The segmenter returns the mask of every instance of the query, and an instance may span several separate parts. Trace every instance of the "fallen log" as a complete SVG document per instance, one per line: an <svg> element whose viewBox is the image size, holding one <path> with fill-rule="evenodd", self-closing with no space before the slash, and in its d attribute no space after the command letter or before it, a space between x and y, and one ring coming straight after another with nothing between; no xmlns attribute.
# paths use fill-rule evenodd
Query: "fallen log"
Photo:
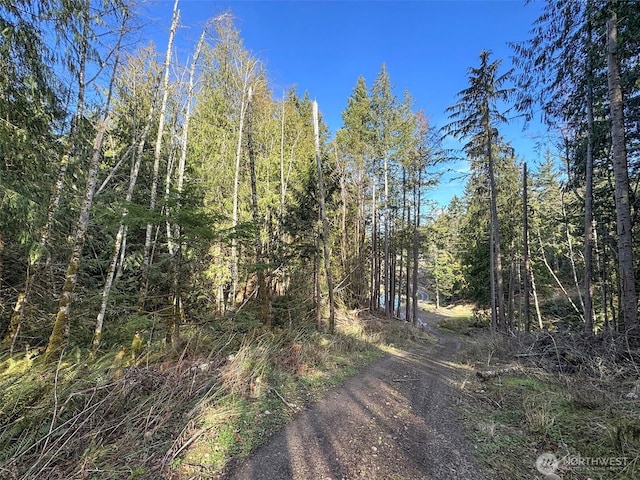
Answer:
<svg viewBox="0 0 640 480"><path fill-rule="evenodd" d="M482 371L477 371L476 374L477 377L484 381L489 379L514 372L519 370L519 367L515 366L511 366L509 367L501 368L501 369Z"/></svg>

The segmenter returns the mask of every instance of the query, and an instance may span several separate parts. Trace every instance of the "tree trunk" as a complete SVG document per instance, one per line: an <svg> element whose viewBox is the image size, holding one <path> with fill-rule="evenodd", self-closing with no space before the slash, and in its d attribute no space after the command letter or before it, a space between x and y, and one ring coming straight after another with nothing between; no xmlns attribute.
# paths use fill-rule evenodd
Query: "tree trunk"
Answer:
<svg viewBox="0 0 640 480"><path fill-rule="evenodd" d="M258 286L258 300L260 307L260 319L264 326L270 327L271 323L270 308L265 276L262 254L262 248L260 221L258 206L256 168L255 170L256 159L255 150L253 140L253 130L252 132L253 120L252 87L249 85L247 107L248 112L247 131L247 148L248 152L252 202L252 214L255 231L255 237L254 239Z"/></svg>
<svg viewBox="0 0 640 480"><path fill-rule="evenodd" d="M398 276L397 293L395 310L395 314L399 319L401 315L402 306L403 282L405 282L404 273L404 267L405 249L403 244L400 245L399 254ZM402 230L404 231L404 225ZM404 216L403 221L404 223Z"/></svg>
<svg viewBox="0 0 640 480"><path fill-rule="evenodd" d="M379 285L377 279L378 278L377 271L377 223L376 200L376 183L375 178L373 178L372 193L372 231L371 235L372 237L371 244L372 242L371 253L371 283L370 306L370 310L373 312L378 309L378 289Z"/></svg>
<svg viewBox="0 0 640 480"><path fill-rule="evenodd" d="M394 302L395 304L397 281L396 273L397 261L397 255L395 245L390 246L390 292L391 307L390 312L390 316L394 316L395 308Z"/></svg>
<svg viewBox="0 0 640 480"><path fill-rule="evenodd" d="M391 316L391 311L392 299L390 293L390 270L389 233L389 204L388 200L389 195L388 174L388 160L387 155L385 155L384 162L384 185L385 190L384 213L384 271L383 275L384 285L385 313L387 317Z"/></svg>
<svg viewBox="0 0 640 480"><path fill-rule="evenodd" d="M173 258L177 249L175 242L173 228L170 220L172 212L170 205L171 189L171 185L175 168L175 160L176 154L175 149L171 145L168 155L165 175L163 208L162 209L164 214L167 218L165 223L167 242L167 248L169 255ZM168 135L175 138L175 131L173 131ZM171 139L168 144L173 145Z"/></svg>
<svg viewBox="0 0 640 480"><path fill-rule="evenodd" d="M596 261L596 270L598 273L598 280L600 287L601 295L602 311L604 323L604 328L606 332L610 332L611 328L608 315L607 297L608 297L606 281L604 281L604 277L606 266L604 265L604 261L601 261L599 252L598 237L595 219L592 226L593 236L593 244ZM606 254L603 252L605 259L606 261Z"/></svg>
<svg viewBox="0 0 640 480"><path fill-rule="evenodd" d="M314 228L315 240L314 269L314 288L316 311L316 329L321 332L322 329L322 298L321 294L320 271L320 232L316 232Z"/></svg>
<svg viewBox="0 0 640 480"><path fill-rule="evenodd" d="M335 330L335 309L333 285L333 281L331 269L329 243L329 231L325 208L325 195L323 178L322 163L320 148L319 130L318 105L316 101L313 102L313 119L314 129L315 151L318 176L318 188L320 212L322 223L322 236L325 268L327 280L330 315L329 313L329 333L333 334Z"/></svg>
<svg viewBox="0 0 640 480"><path fill-rule="evenodd" d="M435 282L435 295L436 309L437 311L440 307L440 296L438 276L434 274ZM438 266L438 250L436 246L436 248L434 262L435 268L437 272Z"/></svg>
<svg viewBox="0 0 640 480"><path fill-rule="evenodd" d="M168 234L169 252L172 258L173 282L173 298L172 302L174 310L173 319L173 325L170 325L171 339L173 345L177 345L180 334L180 324L185 321L185 313L182 300L181 270L183 245L181 238L181 224L176 224L173 228L173 233L169 227ZM190 65L187 98L183 121L180 148L180 154L177 171L177 195L176 210L180 211L182 207L182 195L184 187L189 128L191 115L191 107L194 96L195 72L200 53L205 39L206 25L201 34Z"/></svg>
<svg viewBox="0 0 640 480"><path fill-rule="evenodd" d="M239 198L240 176L242 149L242 143L245 119L247 107L247 102L246 97L249 86L249 75L245 75L240 108L240 113L236 151L234 182L234 190L232 218L232 226L236 230L239 220ZM231 257L231 280L232 284L231 295L232 295L231 304L235 303L235 299L238 288L238 243L235 233L232 238Z"/></svg>
<svg viewBox="0 0 640 480"><path fill-rule="evenodd" d="M149 209L152 214L155 211L159 178L160 162L162 151L162 145L163 135L166 118L166 112L168 100L168 89L170 69L170 63L174 38L178 25L180 14L178 7L178 0L175 0L173 9L172 20L164 64L164 75L161 88L162 94L162 98L161 107L159 113L159 120L154 155L153 175L152 180L150 196L150 205ZM153 224L148 223L146 228L140 293L138 301L138 308L139 312L143 312L148 290L148 278L151 265L152 249Z"/></svg>
<svg viewBox="0 0 640 480"><path fill-rule="evenodd" d="M498 313L496 300L496 288L495 265L495 250L493 246L494 244L494 231L491 224L489 227L489 235L490 239L489 244L489 265L490 287L490 292L491 300L490 298L491 310L491 327L490 325L491 332L496 332L498 329Z"/></svg>
<svg viewBox="0 0 640 480"><path fill-rule="evenodd" d="M411 270L411 259L412 255L409 255L409 245L407 244L406 276L405 295L405 320L412 323L411 311L412 313L411 302L410 288ZM411 209L409 205L407 205L407 223L408 229L411 224Z"/></svg>
<svg viewBox="0 0 640 480"><path fill-rule="evenodd" d="M383 254L380 249L380 238L381 237L377 236L376 241L376 257L375 255L376 266L375 270L376 276L376 280L375 290L376 298L375 303L377 312L381 310L382 290L383 281L382 280L382 268ZM378 234L380 233L379 226L376 233Z"/></svg>
<svg viewBox="0 0 640 480"><path fill-rule="evenodd" d="M62 352L68 327L70 309L75 289L90 217L90 213L97 184L97 180L105 134L109 124L111 114L110 110L113 88L119 61L121 43L126 30L125 26L128 16L124 15L119 36L115 50L115 57L104 108L105 113L104 117L98 126L92 149L92 154L88 172L84 196L74 234L72 252L66 271L65 280L59 301L58 309L45 353L45 361L52 361L56 355L60 355Z"/></svg>
<svg viewBox="0 0 640 480"><path fill-rule="evenodd" d="M486 121L488 173L489 177L490 187L491 226L492 230L491 245L491 250L493 253L493 262L494 270L491 275L495 275L495 294L496 300L494 304L496 312L496 327L498 331L505 332L505 314L501 255L500 238L497 205L497 190L494 171L493 148L490 129L489 119L487 117Z"/></svg>
<svg viewBox="0 0 640 480"><path fill-rule="evenodd" d="M577 273L574 251L573 250L573 243L571 237L571 235L568 218L567 218L564 200L564 192L562 192L560 197L561 199L561 207L562 213L565 229L565 235L567 239L567 243L569 254L569 259L571 264L574 283L579 299L583 315L585 311L585 305L582 294L580 290L580 284L578 280ZM583 316L586 326L587 322L586 317Z"/></svg>
<svg viewBox="0 0 640 480"><path fill-rule="evenodd" d="M618 251L618 261L621 290L621 307L625 331L637 328L637 297L635 285L630 207L628 170L625 136L624 109L620 76L620 67L617 52L617 14L615 10L617 1L609 1L611 16L607 22L607 67L608 88L611 119L611 132L613 155L613 171L615 179L615 199L617 219Z"/></svg>
<svg viewBox="0 0 640 480"><path fill-rule="evenodd" d="M351 265L349 261L348 250L347 227L347 189L345 176L346 172L342 171L340 174L339 184L340 182L341 208L341 235L340 239L341 255L341 263L342 271L350 277L353 275L350 273L351 269ZM338 161L337 154L336 155L336 161Z"/></svg>
<svg viewBox="0 0 640 480"><path fill-rule="evenodd" d="M477 371L476 375L481 381L485 381L489 379L508 374L512 373L517 372L522 369L518 366L511 366L495 370L483 371Z"/></svg>
<svg viewBox="0 0 640 480"><path fill-rule="evenodd" d="M518 290L517 294L518 298L517 322L515 326L515 331L518 332L523 330L523 321L524 303L523 280L522 269L523 271L522 262L522 257L517 255L516 260L516 269Z"/></svg>
<svg viewBox="0 0 640 480"><path fill-rule="evenodd" d="M414 186L414 197L415 201L414 206L414 221L413 244L413 265L412 282L413 286L412 297L412 324L417 327L419 323L418 308L418 288L419 290L418 279L419 253L419 238L420 216L421 190L421 172L418 168L416 183Z"/></svg>
<svg viewBox="0 0 640 480"><path fill-rule="evenodd" d="M115 240L113 256L107 272L102 298L101 308L96 320L96 324L93 339L93 348L98 349L102 335L103 325L109 298L115 275L117 265L119 257L124 257L127 233L128 229L124 222L125 217L128 215L128 210L125 206L121 215L122 220ZM137 151L131 167L129 183L125 200L125 204L129 204L132 200L134 191L142 161L144 149L152 121L153 111L152 107L141 137L139 141Z"/></svg>
<svg viewBox="0 0 640 480"><path fill-rule="evenodd" d="M514 315L515 293L515 260L512 256L511 260L510 267L509 283L507 317L507 329L510 333L514 331Z"/></svg>
<svg viewBox="0 0 640 480"><path fill-rule="evenodd" d="M77 278L82 256L94 193L96 187L99 164L102 157L102 146L109 119L108 113L99 126L94 143L92 157L88 174L84 198L73 238L73 245L71 257L67 268L64 285L61 294L57 313L52 331L44 357L49 361L56 355L61 353L65 339L65 334L69 319L69 313L73 295L77 282Z"/></svg>
<svg viewBox="0 0 640 480"><path fill-rule="evenodd" d="M609 282L605 281L609 272L609 259L607 253L607 247L608 246L604 245L603 250L603 258L601 275L604 288L603 301L609 303L605 303L605 316L607 313L607 306L611 313L611 331L617 331L616 312L615 307L613 303L613 298L614 294L608 287ZM613 273L615 276L615 268Z"/></svg>
<svg viewBox="0 0 640 480"><path fill-rule="evenodd" d="M281 114L281 122L280 155L280 195L279 218L279 222L281 226L284 218L284 212L286 197L285 169L284 158L285 125L285 108L286 104L283 93L282 107Z"/></svg>
<svg viewBox="0 0 640 480"><path fill-rule="evenodd" d="M524 324L525 332L530 332L530 292L529 279L531 278L529 254L529 236L528 213L528 189L527 184L528 180L527 175L527 166L525 162L523 165L523 243L524 273L523 280L524 302Z"/></svg>
<svg viewBox="0 0 640 480"><path fill-rule="evenodd" d="M545 265L550 273L565 296L574 310L578 315L582 316L582 312L575 304L571 298L569 294L556 274L553 269L548 262L545 252L544 247L541 236L540 230L538 228L537 233L539 243L541 256Z"/></svg>
<svg viewBox="0 0 640 480"><path fill-rule="evenodd" d="M367 285L365 261L366 222L365 221L365 176L360 166L359 168L358 197L358 217L356 235L357 240L358 238L358 251L357 256L358 260L357 271L357 291L359 302L362 303L366 297Z"/></svg>
<svg viewBox="0 0 640 480"><path fill-rule="evenodd" d="M584 300L583 304L585 324L584 331L589 335L593 334L594 323L593 300L593 287L592 283L593 273L593 252L594 238L593 215L593 168L594 118L593 80L592 49L592 30L591 19L587 18L588 35L587 70L587 141L585 173L585 201L584 224L584 245L583 249L584 263ZM586 7L589 15L590 8Z"/></svg>
<svg viewBox="0 0 640 480"><path fill-rule="evenodd" d="M178 290L179 282L179 262L177 256L178 247L175 241L175 237L170 219L172 213L170 205L171 186L174 170L176 153L175 148L171 148L168 155L167 162L165 180L165 192L163 206L162 210L167 219L165 223L167 243L167 249L170 259L170 273L172 282L169 302L171 309L171 314L165 317L166 330L165 335L165 344L175 347L179 344L179 326L181 322L182 314L182 305ZM174 136L176 131L172 131L169 136ZM153 260L153 254L150 259Z"/></svg>
<svg viewBox="0 0 640 480"><path fill-rule="evenodd" d="M438 272L439 266L438 260L439 254L439 250L437 242L437 239L434 239L433 244L434 249L433 258L433 265L434 265L433 269L434 275L433 273L434 286L433 284L436 309L437 311L440 307L440 285Z"/></svg>
<svg viewBox="0 0 640 480"><path fill-rule="evenodd" d="M538 325L541 331L543 328L542 317L540 311L535 279L533 268L531 268L530 272L531 278L530 276L531 282L531 291L533 296L536 313L538 321Z"/></svg>
<svg viewBox="0 0 640 480"><path fill-rule="evenodd" d="M402 306L402 302L403 270L405 242L404 241L404 234L406 226L405 219L405 215L407 207L407 188L406 169L403 165L402 170L403 202L402 207L401 231L402 233L400 243L400 250L399 273L398 286L397 307L396 314L399 318Z"/></svg>
<svg viewBox="0 0 640 480"><path fill-rule="evenodd" d="M8 332L2 344L10 347L10 352L13 353L13 349L24 318L24 311L30 300L31 293L34 282L40 272L41 255L47 248L55 217L61 200L70 157L76 154L79 131L84 116L86 83L85 79L88 47L88 33L89 27L88 10L84 10L83 19L83 33L80 41L78 75L78 91L76 99L76 112L72 119L69 135L64 153L61 155L55 184L48 208L46 221L40 232L39 248L35 257L30 259L27 270L24 288L18 295L11 318Z"/></svg>

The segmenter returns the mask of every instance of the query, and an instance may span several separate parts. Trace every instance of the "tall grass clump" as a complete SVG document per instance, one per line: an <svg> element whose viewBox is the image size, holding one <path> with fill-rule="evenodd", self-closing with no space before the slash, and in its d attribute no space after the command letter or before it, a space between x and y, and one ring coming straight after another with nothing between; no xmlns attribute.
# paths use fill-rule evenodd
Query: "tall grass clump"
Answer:
<svg viewBox="0 0 640 480"><path fill-rule="evenodd" d="M39 351L32 350L0 358L0 478L10 480L44 478L53 480L83 478L117 479L126 478L186 478L219 474L230 459L247 455L308 402L362 365L382 355L386 345L413 336L400 328L389 338L386 326L376 317L343 311L339 315L335 335L318 332L310 321L280 325L268 330L255 324L250 310L241 317L182 327L179 344L165 345L163 332L157 331L153 339L146 329L126 333L134 337L127 342L123 336L109 351L66 350L57 362L45 363ZM288 320L289 316L283 309L279 314Z"/></svg>

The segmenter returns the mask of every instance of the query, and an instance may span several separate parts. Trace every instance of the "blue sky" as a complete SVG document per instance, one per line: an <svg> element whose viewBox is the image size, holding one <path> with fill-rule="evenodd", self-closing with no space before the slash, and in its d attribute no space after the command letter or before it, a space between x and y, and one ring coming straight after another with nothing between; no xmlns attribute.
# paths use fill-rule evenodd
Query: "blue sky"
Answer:
<svg viewBox="0 0 640 480"><path fill-rule="evenodd" d="M523 0L334 1L234 1L180 0L182 28L177 33L176 42L179 58L190 55L206 20L228 9L234 13L246 47L265 63L275 95L295 84L301 93L307 91L317 100L324 119L334 133L341 125L341 114L360 74L364 76L369 87L385 62L399 98L406 88L416 100L416 107L424 110L434 125L440 127L448 122L444 109L456 102L456 93L467 87L467 68L479 64L478 55L482 49L492 50L495 58L504 58L504 71L510 67L512 52L506 42L527 40L533 22L540 14L543 3L536 0L526 5ZM517 154L532 164L538 163L542 155L535 147L545 130L535 124L523 133L521 122L515 121L500 131L514 145ZM148 23L145 31L161 50L166 45L173 0L152 0L145 3L144 14ZM446 204L453 194L462 192L462 181L450 180L466 170L465 162L457 162L442 168L449 170L440 186L429 195L441 204Z"/></svg>

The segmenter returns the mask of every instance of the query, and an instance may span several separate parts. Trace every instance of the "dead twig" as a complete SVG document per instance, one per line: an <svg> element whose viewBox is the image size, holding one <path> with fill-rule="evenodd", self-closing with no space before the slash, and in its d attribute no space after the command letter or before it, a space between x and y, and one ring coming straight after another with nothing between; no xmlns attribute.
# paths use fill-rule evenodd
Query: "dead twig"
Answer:
<svg viewBox="0 0 640 480"><path fill-rule="evenodd" d="M199 429L188 439L174 452L171 451L177 446L177 442L182 437L178 437L174 442L171 447L167 452L164 457L162 461L162 465L164 466L176 459L180 454L184 450L187 448L200 437L204 434L212 430L214 427L213 425L208 427Z"/></svg>
<svg viewBox="0 0 640 480"><path fill-rule="evenodd" d="M292 409L295 409L296 407L297 406L286 401L280 393L276 389L272 387L271 389L280 399L286 406Z"/></svg>

